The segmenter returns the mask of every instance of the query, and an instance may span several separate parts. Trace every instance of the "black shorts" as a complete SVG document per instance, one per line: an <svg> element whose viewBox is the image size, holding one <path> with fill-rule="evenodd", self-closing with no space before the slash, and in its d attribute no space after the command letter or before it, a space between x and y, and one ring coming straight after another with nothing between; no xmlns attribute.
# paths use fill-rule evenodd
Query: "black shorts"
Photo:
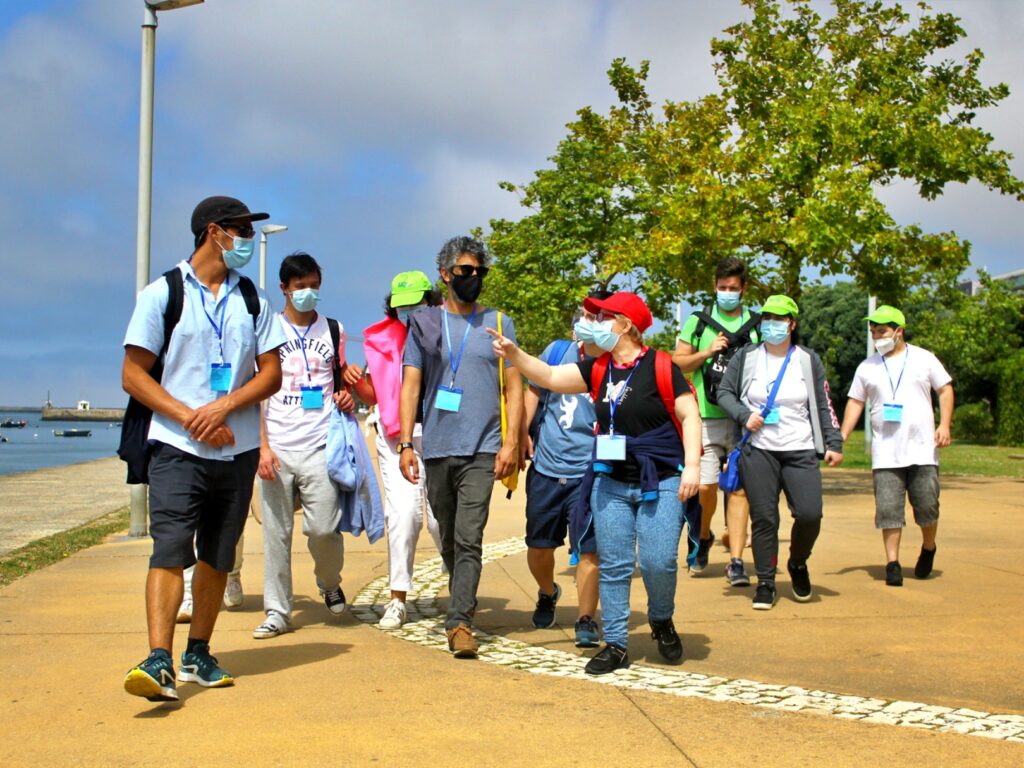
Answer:
<svg viewBox="0 0 1024 768"><path fill-rule="evenodd" d="M259 454L258 448L236 455L232 461L204 459L163 443L155 443L149 467L150 531L153 542L153 552L150 561L150 568L167 568L188 567L200 560L218 571L229 572L234 565L236 545L243 531L250 504Z"/></svg>
<svg viewBox="0 0 1024 768"><path fill-rule="evenodd" d="M570 514L578 501L581 478L555 478L542 474L531 463L526 477L526 543L528 547L550 549L562 546L565 542ZM583 553L597 553L596 542L591 524L580 543L579 551Z"/></svg>

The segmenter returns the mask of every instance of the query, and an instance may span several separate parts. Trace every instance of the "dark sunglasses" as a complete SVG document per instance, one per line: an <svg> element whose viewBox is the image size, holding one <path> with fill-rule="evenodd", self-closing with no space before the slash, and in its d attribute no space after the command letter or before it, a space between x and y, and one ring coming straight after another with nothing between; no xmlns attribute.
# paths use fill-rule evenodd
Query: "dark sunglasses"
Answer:
<svg viewBox="0 0 1024 768"><path fill-rule="evenodd" d="M475 274L482 278L486 277L489 271L488 267L463 264L464 265L454 265L450 271L455 275L461 277L467 277Z"/></svg>
<svg viewBox="0 0 1024 768"><path fill-rule="evenodd" d="M229 228L237 230L239 234L238 236L245 238L251 238L255 235L255 231L251 224L247 222L242 223L236 222L223 222L218 225L226 231Z"/></svg>

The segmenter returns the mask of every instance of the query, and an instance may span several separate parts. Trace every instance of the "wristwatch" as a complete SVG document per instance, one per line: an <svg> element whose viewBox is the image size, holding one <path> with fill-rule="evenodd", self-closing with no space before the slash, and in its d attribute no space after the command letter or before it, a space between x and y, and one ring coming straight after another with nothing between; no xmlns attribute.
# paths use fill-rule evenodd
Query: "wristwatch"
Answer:
<svg viewBox="0 0 1024 768"><path fill-rule="evenodd" d="M401 454L400 453L406 449L414 449L414 444L411 442L399 442L397 445L397 453Z"/></svg>

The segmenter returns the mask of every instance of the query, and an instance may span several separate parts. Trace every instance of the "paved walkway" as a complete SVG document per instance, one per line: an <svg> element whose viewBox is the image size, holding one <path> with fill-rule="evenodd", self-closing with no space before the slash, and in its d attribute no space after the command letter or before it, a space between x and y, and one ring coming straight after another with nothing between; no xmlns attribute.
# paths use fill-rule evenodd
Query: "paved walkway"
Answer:
<svg viewBox="0 0 1024 768"><path fill-rule="evenodd" d="M553 630L528 628L535 592L522 549L522 493L509 502L496 490L477 620L486 640L482 662L457 661L441 650L435 615L445 604L434 552L425 535L418 560L416 620L399 633L380 632L370 623L385 591L386 547L348 539L345 585L354 610L340 619L329 616L317 597L308 553L300 538L293 547L298 631L272 641L252 640L251 631L261 619L262 547L258 525L250 519L243 576L247 594L242 610L222 613L213 648L224 665L239 677L234 689L206 690L184 684L179 705L156 705L125 695L120 682L125 670L145 654L143 584L149 542L118 537L0 590L0 714L11 737L0 741L0 765L115 765L414 765L468 762L478 765L789 765L1024 765L1024 706L1021 608L1024 482L945 479L936 577L922 582L909 577L902 590L884 587L880 537L872 528L870 488L865 474L830 471L824 530L811 563L817 598L805 605L791 601L784 577L775 610L752 612L749 590L729 589L721 575L726 553L716 546L706 576L680 579L676 614L687 653L680 667L662 666L644 625L642 583L635 581L630 649L634 667L598 682L579 675L582 654L571 643L574 612L571 573L560 557L558 578L566 592ZM909 531L903 561L912 566L920 538Z"/></svg>

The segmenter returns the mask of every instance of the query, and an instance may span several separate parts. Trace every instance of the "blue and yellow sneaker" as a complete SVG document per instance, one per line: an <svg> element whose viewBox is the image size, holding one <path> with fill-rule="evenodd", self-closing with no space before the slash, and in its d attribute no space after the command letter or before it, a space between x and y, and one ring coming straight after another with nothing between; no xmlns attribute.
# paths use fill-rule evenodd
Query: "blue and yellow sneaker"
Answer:
<svg viewBox="0 0 1024 768"><path fill-rule="evenodd" d="M209 653L209 645L205 643L195 645L193 652L186 651L182 654L181 665L178 674L178 679L183 682L195 682L204 687L225 687L234 685L234 678L227 672L218 666L217 659Z"/></svg>
<svg viewBox="0 0 1024 768"><path fill-rule="evenodd" d="M598 647L599 643L599 633L597 623L589 616L583 616L576 622L574 627L575 633L575 647L586 648Z"/></svg>
<svg viewBox="0 0 1024 768"><path fill-rule="evenodd" d="M151 701L177 701L179 697L176 690L176 682L175 673L170 655L164 650L155 650L142 662L129 671L124 680L125 690L130 694L143 697Z"/></svg>

